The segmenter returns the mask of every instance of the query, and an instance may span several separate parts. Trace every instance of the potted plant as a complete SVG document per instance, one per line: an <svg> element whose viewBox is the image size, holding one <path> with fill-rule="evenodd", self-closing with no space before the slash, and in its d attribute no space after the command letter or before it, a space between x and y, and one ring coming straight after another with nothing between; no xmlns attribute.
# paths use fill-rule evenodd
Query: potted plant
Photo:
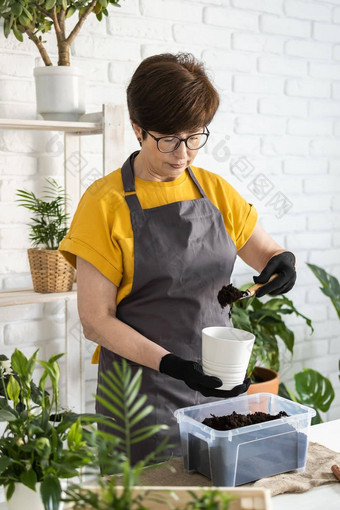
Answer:
<svg viewBox="0 0 340 510"><path fill-rule="evenodd" d="M37 360L38 349L30 358L26 358L22 352L16 349L9 360L5 355L0 355L0 421L8 423L0 437L0 484L6 488L6 497L10 510L22 510L22 508L31 508L35 510L58 510L62 492L60 480L77 476L80 468L94 461L95 453L86 438L91 432L86 430L85 425L96 422L99 415L79 415L70 411L59 412L59 372L58 360L63 354L53 356L47 361ZM32 379L37 363L44 369L37 386ZM53 388L50 395L45 389L48 380Z"/></svg>
<svg viewBox="0 0 340 510"><path fill-rule="evenodd" d="M36 83L37 110L45 119L56 120L78 120L79 116L85 113L85 75L81 70L70 66L70 46L75 39L89 15L93 13L100 22L108 13L107 8L109 4L120 7L119 0L19 0L15 1L1 0L0 5L0 17L4 18L4 34L7 39L11 31L20 42L24 42L24 33L35 44L45 65L34 68L34 75ZM53 66L51 59L44 44L43 38L45 33L49 32L53 27L57 41L58 58L57 66ZM66 20L78 13L78 19L69 34L66 33Z"/></svg>
<svg viewBox="0 0 340 510"><path fill-rule="evenodd" d="M335 397L335 393L330 380L318 372L307 368L302 371L294 375L295 388L296 394L284 384L280 384L280 395L297 402L312 406L316 411L316 415L311 422L314 424L323 422L319 411L326 412L329 410L331 404ZM340 320L340 284L336 277L328 273L319 266L307 263L307 265L318 279L322 286L320 289L325 295L329 297ZM339 361L339 380L340 378L340 359Z"/></svg>
<svg viewBox="0 0 340 510"><path fill-rule="evenodd" d="M307 263L307 266L312 270L314 274L319 280L322 285L320 289L325 295L329 297L340 320L340 284L338 280L335 276L329 274L325 270L318 266L311 264ZM339 371L339 380L340 378L340 358L338 363Z"/></svg>
<svg viewBox="0 0 340 510"><path fill-rule="evenodd" d="M68 199L62 187L52 178L47 178L48 186L45 186L42 199L38 198L34 193L19 189L17 191L19 205L33 211L34 215L32 219L30 237L33 248L27 249L34 290L36 292L44 293L57 292L66 292L71 291L75 277L75 269L66 260L58 250L59 244L66 234L67 230L66 221L70 215L65 213L65 204Z"/></svg>
<svg viewBox="0 0 340 510"><path fill-rule="evenodd" d="M293 313L297 316L303 318L313 333L314 330L311 321L297 310L292 301L284 295L280 295L263 302L255 296L234 303L231 312L233 327L249 331L255 335L255 342L248 367L247 374L251 379L252 382L248 391L249 394L260 392L269 392L277 394L279 386L280 353L279 344L279 339L282 341L292 356L294 347L294 332L284 323L284 317ZM246 290L250 285L244 285L240 290Z"/></svg>

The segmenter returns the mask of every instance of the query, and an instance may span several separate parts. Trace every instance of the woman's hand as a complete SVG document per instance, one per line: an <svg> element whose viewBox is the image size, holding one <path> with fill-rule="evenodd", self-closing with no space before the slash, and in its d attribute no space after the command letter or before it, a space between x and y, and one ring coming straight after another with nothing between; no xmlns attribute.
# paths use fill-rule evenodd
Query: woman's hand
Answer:
<svg viewBox="0 0 340 510"><path fill-rule="evenodd" d="M213 396L223 398L233 397L246 392L250 384L250 379L246 377L242 384L235 387L231 390L218 390L217 388L223 384L222 380L217 377L205 375L203 371L202 366L198 363L193 361L185 360L173 354L169 353L162 357L160 362L159 371L177 379L184 381L191 389L199 391L203 395L207 397Z"/></svg>
<svg viewBox="0 0 340 510"><path fill-rule="evenodd" d="M278 276L269 283L259 289L256 293L256 297L261 298L264 294L269 294L274 296L285 293L292 289L296 281L295 258L294 254L288 251L285 251L272 257L262 271L259 276L254 276L253 279L256 284L266 283L274 273L278 273Z"/></svg>

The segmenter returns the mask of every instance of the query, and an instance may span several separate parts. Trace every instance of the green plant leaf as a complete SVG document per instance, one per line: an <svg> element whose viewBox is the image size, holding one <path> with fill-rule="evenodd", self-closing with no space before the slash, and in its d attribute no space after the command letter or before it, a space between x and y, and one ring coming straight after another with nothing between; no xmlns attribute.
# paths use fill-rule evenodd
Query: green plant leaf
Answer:
<svg viewBox="0 0 340 510"><path fill-rule="evenodd" d="M97 394L96 398L104 407L114 415L124 421L124 414L118 409L114 405L114 400L109 389L103 385L99 384L98 387L100 390L108 396L110 400L105 399L101 396ZM106 374L101 374L104 375Z"/></svg>
<svg viewBox="0 0 340 510"><path fill-rule="evenodd" d="M6 499L8 502L11 498L13 494L15 489L15 485L13 481L10 481L7 488L6 495Z"/></svg>
<svg viewBox="0 0 340 510"><path fill-rule="evenodd" d="M32 468L27 471L22 472L20 475L20 481L26 486L31 489L35 491L35 487L37 482L37 476L34 470Z"/></svg>
<svg viewBox="0 0 340 510"><path fill-rule="evenodd" d="M284 343L287 349L293 354L294 346L294 332L288 328L283 319L288 314L294 314L304 320L313 332L313 328L311 320L299 312L291 301L284 294L280 296L270 299L264 303L254 296L246 300L235 302L231 312L234 327L249 331L255 335L255 344L250 359L247 371L248 375L251 375L256 365L260 364L273 369L279 372L280 367L279 348L278 340L281 339Z"/></svg>
<svg viewBox="0 0 340 510"><path fill-rule="evenodd" d="M28 19L31 21L33 21L33 17L30 11L26 8L24 4L22 2L22 7L23 11Z"/></svg>
<svg viewBox="0 0 340 510"><path fill-rule="evenodd" d="M147 396L146 395L142 395L139 399L140 400L136 401L128 411L128 417L130 418L144 405L147 400Z"/></svg>
<svg viewBox="0 0 340 510"><path fill-rule="evenodd" d="M150 405L150 406L143 407L145 408L131 420L130 425L131 429L134 426L145 417L151 413L153 409L153 406Z"/></svg>
<svg viewBox="0 0 340 510"><path fill-rule="evenodd" d="M22 352L17 349L15 349L15 350L11 357L11 365L13 370L17 373L19 377L21 377L25 378L27 373L28 360L27 359Z"/></svg>
<svg viewBox="0 0 340 510"><path fill-rule="evenodd" d="M142 376L142 370L137 370L133 377L131 369L125 359L120 366L117 362L113 362L113 370L100 375L101 379L108 385L99 384L99 387L105 396L101 395L94 396L113 416L117 417L117 422L111 423L107 423L109 427L120 432L120 442L119 447L129 460L131 455L131 428L136 426L142 419L152 411L153 407L144 405L145 398L135 391L140 387L140 380ZM141 431L136 428L134 431L134 442L137 442L137 438L146 432ZM153 434L157 432L158 426L153 426ZM132 408L135 412L133 419L130 411ZM142 398L142 405L138 402Z"/></svg>
<svg viewBox="0 0 340 510"><path fill-rule="evenodd" d="M284 383L280 383L279 386L279 390L278 394L282 397L295 402L301 403L299 400L294 394Z"/></svg>
<svg viewBox="0 0 340 510"><path fill-rule="evenodd" d="M152 425L138 430L138 435L132 433L131 436L131 444L134 444L146 439L146 438L150 437L160 430L167 430L169 427L165 425Z"/></svg>
<svg viewBox="0 0 340 510"><path fill-rule="evenodd" d="M45 8L46 10L50 10L55 6L56 2L56 0L46 0Z"/></svg>
<svg viewBox="0 0 340 510"><path fill-rule="evenodd" d="M18 2L12 2L11 9L12 13L17 17L19 17L21 14L23 9L22 5Z"/></svg>
<svg viewBox="0 0 340 510"><path fill-rule="evenodd" d="M13 25L12 29L15 36L17 40L20 40L18 41L23 42L23 37L22 32L15 26L17 25Z"/></svg>
<svg viewBox="0 0 340 510"><path fill-rule="evenodd" d="M61 497L61 486L58 478L52 475L47 475L41 483L40 492L45 509L46 510L58 510Z"/></svg>
<svg viewBox="0 0 340 510"><path fill-rule="evenodd" d="M11 458L6 456L7 455L1 455L0 458L0 473L1 475L12 462L12 460Z"/></svg>
<svg viewBox="0 0 340 510"><path fill-rule="evenodd" d="M340 284L336 277L332 276L320 267L309 263L307 265L318 279L322 285L320 288L323 293L330 298L333 305L340 320Z"/></svg>
<svg viewBox="0 0 340 510"><path fill-rule="evenodd" d="M14 403L14 408L17 405L20 393L20 386L19 384L13 375L11 375L9 379L9 381L7 385L7 392L8 396Z"/></svg>
<svg viewBox="0 0 340 510"><path fill-rule="evenodd" d="M310 369L304 369L304 370L294 375L296 390L299 396L301 403L312 406L312 407L323 412L327 412L335 396L333 388L328 378L325 377L317 371Z"/></svg>
<svg viewBox="0 0 340 510"><path fill-rule="evenodd" d="M72 6L69 6L67 10L66 18L70 18L76 11L76 8Z"/></svg>
<svg viewBox="0 0 340 510"><path fill-rule="evenodd" d="M15 421L17 418L13 413L12 411L4 409L1 409L0 412L0 422L8 422Z"/></svg>
<svg viewBox="0 0 340 510"><path fill-rule="evenodd" d="M78 448L86 444L83 440L82 427L80 422L78 419L78 421L72 424L68 433L67 438L67 443L70 450Z"/></svg>
<svg viewBox="0 0 340 510"><path fill-rule="evenodd" d="M5 38L8 38L9 35L11 30L10 20L8 19L4 19L4 34Z"/></svg>

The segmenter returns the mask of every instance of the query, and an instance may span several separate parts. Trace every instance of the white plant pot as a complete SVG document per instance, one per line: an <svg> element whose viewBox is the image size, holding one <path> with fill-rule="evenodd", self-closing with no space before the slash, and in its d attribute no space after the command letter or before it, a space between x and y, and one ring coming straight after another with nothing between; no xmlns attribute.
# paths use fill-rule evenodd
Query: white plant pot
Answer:
<svg viewBox="0 0 340 510"><path fill-rule="evenodd" d="M33 73L35 78L37 109L38 113L46 120L58 120L77 121L79 117L85 113L86 78L85 72L76 67L68 66L43 66L34 68Z"/></svg>
<svg viewBox="0 0 340 510"><path fill-rule="evenodd" d="M7 503L9 510L22 510L26 508L32 510L44 510L44 506L41 500L40 491L40 485L38 482L36 485L36 492L30 489L22 483L15 483L15 490L11 498Z"/></svg>
<svg viewBox="0 0 340 510"><path fill-rule="evenodd" d="M7 502L8 510L45 510L41 499L40 492L40 483L36 483L36 492L30 489L22 483L15 483L15 490L10 500ZM59 510L62 510L63 506L63 503L60 503Z"/></svg>

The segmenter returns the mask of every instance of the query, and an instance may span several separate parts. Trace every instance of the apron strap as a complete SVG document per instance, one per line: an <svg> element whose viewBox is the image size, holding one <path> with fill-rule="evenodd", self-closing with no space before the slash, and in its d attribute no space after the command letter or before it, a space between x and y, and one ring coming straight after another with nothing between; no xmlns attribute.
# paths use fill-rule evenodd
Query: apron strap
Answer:
<svg viewBox="0 0 340 510"><path fill-rule="evenodd" d="M124 190L125 198L129 207L130 211L142 210L142 208L136 193L135 186L133 167L133 162L135 158L139 153L141 151L136 151L131 154L129 158L126 160L121 169L121 172Z"/></svg>
<svg viewBox="0 0 340 510"><path fill-rule="evenodd" d="M128 159L124 163L121 169L121 172L124 190L126 200L129 207L130 211L142 210L142 208L136 193L134 176L133 167L133 161L140 151L135 151L137 152L132 153ZM187 167L190 176L200 192L202 197L206 198L206 194L196 178L190 166Z"/></svg>
<svg viewBox="0 0 340 510"><path fill-rule="evenodd" d="M202 196L202 197L207 198L205 193L203 189L196 178L190 166L187 167L190 176L200 192Z"/></svg>

